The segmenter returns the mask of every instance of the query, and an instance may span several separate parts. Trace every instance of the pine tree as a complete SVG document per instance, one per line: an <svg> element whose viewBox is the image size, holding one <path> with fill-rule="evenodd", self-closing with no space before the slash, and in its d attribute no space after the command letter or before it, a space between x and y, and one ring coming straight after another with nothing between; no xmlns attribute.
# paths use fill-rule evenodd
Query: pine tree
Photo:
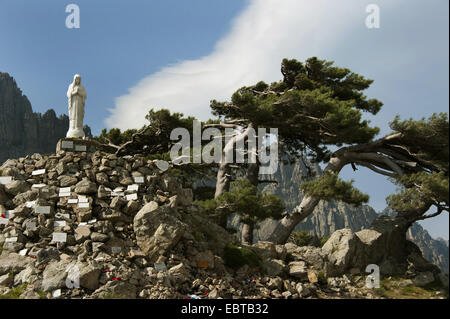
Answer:
<svg viewBox="0 0 450 319"><path fill-rule="evenodd" d="M198 202L211 214L216 214L221 220L225 220L231 213L236 213L240 216L241 220L244 224L244 228L242 232L242 242L250 245L253 241L253 230L257 222L261 221L268 218L280 219L284 208L281 199L271 194L258 192L258 188L245 179L240 179L233 182L229 192L225 192L219 196L208 201Z"/></svg>
<svg viewBox="0 0 450 319"><path fill-rule="evenodd" d="M401 121L398 116L390 124L393 133L374 141L341 148L333 153L323 175L319 179L304 183L302 187L306 194L301 203L289 214L285 216L271 235L269 240L280 243L285 241L298 223L311 214L320 199L328 200L333 198L356 204L366 201L366 197L358 191L349 183L338 180L337 175L344 166L351 164L356 171L358 165L366 167L378 174L387 176L400 187L398 192L388 197L387 202L392 209L398 212L398 218L394 220L399 226L399 231L405 232L415 221L430 218L449 211L449 158L448 113L434 114L429 118L416 121L412 119ZM427 214L434 207L435 212Z"/></svg>
<svg viewBox="0 0 450 319"><path fill-rule="evenodd" d="M283 59L281 67L282 80L269 85L263 82L259 82L253 86L239 88L232 96L229 102L210 101L213 114L220 117L223 123L208 125L225 128L234 127L238 132L224 148L223 159L227 150L234 149L239 140L246 140L253 131L259 128L278 128L279 156L300 157L307 156L318 162L328 161L332 153L330 147L370 142L378 133L380 129L370 126L370 122L362 119L362 112L377 114L383 104L375 99L368 99L363 93L373 81L353 72L346 68L335 67L332 62L318 59L314 57L303 63L296 60ZM221 161L218 172L215 197L220 196L229 190L232 174L232 164ZM260 183L259 176L260 162L247 164L247 178L255 187ZM340 183L347 187L351 185Z"/></svg>

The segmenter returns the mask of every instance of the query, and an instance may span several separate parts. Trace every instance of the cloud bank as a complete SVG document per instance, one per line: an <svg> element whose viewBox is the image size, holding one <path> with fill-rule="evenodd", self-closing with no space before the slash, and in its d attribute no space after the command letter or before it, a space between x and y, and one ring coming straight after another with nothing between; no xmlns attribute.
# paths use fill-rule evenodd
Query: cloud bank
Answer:
<svg viewBox="0 0 450 319"><path fill-rule="evenodd" d="M269 83L281 79L280 64L284 57L303 60L312 56L336 61L336 65L343 66L376 80L367 94L383 101L386 105L376 117L369 118L382 129L383 134L387 132L387 122L393 119L395 114L399 114L404 118L410 117L419 118L430 113L447 111L448 102L448 0L423 1L391 0L251 0L248 5L233 22L229 32L217 42L211 54L195 60L186 61L163 68L141 80L137 85L129 89L129 94L116 98L115 105L105 123L107 127L138 128L147 122L144 117L150 107L165 108L204 120L211 117L209 103L210 99L227 100L236 89L245 85L251 85L261 80ZM396 189L391 183L367 170L361 169L357 176L350 168L341 174L344 179L354 178L356 187L371 195L370 204L378 210L385 208L385 197ZM432 231L432 235L448 238L448 215L443 215L421 223ZM381 29L367 29L365 25L367 4L376 3L380 6Z"/></svg>
<svg viewBox="0 0 450 319"><path fill-rule="evenodd" d="M286 57L303 60L311 56L332 59L331 49L345 44L344 38L352 33L352 28L365 29L365 21L367 14L365 10L367 3L360 0L333 1L325 0L252 0L243 12L233 22L229 33L217 42L213 51L210 55L194 60L186 60L174 65L165 67L143 79L135 86L129 89L129 94L115 98L115 105L105 123L108 128L117 127L123 129L140 127L146 123L145 117L150 107L159 108L167 108L174 112L181 112L187 115L192 115L202 120L212 117L209 107L210 99L227 100L235 90L245 85L251 85L261 80L268 82L276 81L281 78L280 67L281 60Z"/></svg>

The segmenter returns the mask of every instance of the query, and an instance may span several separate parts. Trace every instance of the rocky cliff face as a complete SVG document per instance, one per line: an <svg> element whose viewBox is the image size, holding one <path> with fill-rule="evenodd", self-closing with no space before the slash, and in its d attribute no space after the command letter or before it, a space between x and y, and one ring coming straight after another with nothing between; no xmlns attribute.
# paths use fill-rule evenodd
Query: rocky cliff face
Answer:
<svg viewBox="0 0 450 319"><path fill-rule="evenodd" d="M319 237L328 237L338 229L347 228L358 231L367 227L375 220L378 215L373 208L367 205L356 207L341 202L333 201L327 202L321 201L310 216L296 227L296 231L309 231L313 234ZM288 211L292 210L296 206L300 203L304 195L299 191L299 187L302 182L322 173L320 167L305 161L301 161L294 164L281 164L276 173L270 176L265 176L265 179L278 181L278 184L270 184L262 187L262 191L273 193L282 199ZM269 235L276 225L276 221L271 220L267 220L259 224L254 234L256 240L264 240ZM235 216L230 224L234 227L240 230L238 216Z"/></svg>
<svg viewBox="0 0 450 319"><path fill-rule="evenodd" d="M314 213L296 227L296 230L310 231L319 237L327 237L337 230L344 228L349 228L354 231L358 231L367 227L378 215L372 207L365 205L357 207L340 202L334 201L329 202L321 201L314 211ZM299 187L302 182L322 173L321 168L316 164L312 164L305 161L289 165L281 164L279 169L270 179L278 180L279 184L272 184L264 187L263 191L275 193L278 197L282 198L288 211L292 210L296 206L300 203L304 195L299 191Z"/></svg>
<svg viewBox="0 0 450 319"><path fill-rule="evenodd" d="M57 141L65 135L68 129L69 120L67 115L56 116L55 111L51 109L43 114L33 112L30 102L18 87L15 80L7 73L0 72L0 164L9 158L15 158L36 153L50 153L54 152ZM92 136L88 127L85 130L87 136Z"/></svg>

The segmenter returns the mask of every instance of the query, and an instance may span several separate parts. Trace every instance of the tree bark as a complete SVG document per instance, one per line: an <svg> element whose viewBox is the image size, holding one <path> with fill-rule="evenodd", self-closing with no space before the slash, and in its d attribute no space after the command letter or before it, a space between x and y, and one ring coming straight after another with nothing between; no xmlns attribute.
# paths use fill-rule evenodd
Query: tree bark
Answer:
<svg viewBox="0 0 450 319"><path fill-rule="evenodd" d="M221 162L219 166L219 169L217 175L215 198L216 198L225 192L229 191L231 179L231 170L229 166L229 163Z"/></svg>
<svg viewBox="0 0 450 319"><path fill-rule="evenodd" d="M256 163L250 163L247 172L247 178L250 182L253 185L257 187L259 183L259 174L260 164L258 160L259 159L256 159ZM253 244L253 233L254 225L249 223L244 223L242 233L242 240L241 238L242 243L250 245Z"/></svg>
<svg viewBox="0 0 450 319"><path fill-rule="evenodd" d="M216 198L225 192L229 191L231 179L231 170L230 165L231 163L227 162L227 158L234 158L235 145L239 141L248 137L249 132L252 127L253 126L249 125L244 132L235 136L228 141L224 148L222 153L222 157L217 175L215 198Z"/></svg>
<svg viewBox="0 0 450 319"><path fill-rule="evenodd" d="M248 223L244 223L242 231L242 236L241 240L243 244L249 245L253 244L253 224Z"/></svg>
<svg viewBox="0 0 450 319"><path fill-rule="evenodd" d="M249 166L247 172L247 178L251 184L257 187L258 187L259 183L259 173L260 165L258 160L256 161L258 162L249 164Z"/></svg>

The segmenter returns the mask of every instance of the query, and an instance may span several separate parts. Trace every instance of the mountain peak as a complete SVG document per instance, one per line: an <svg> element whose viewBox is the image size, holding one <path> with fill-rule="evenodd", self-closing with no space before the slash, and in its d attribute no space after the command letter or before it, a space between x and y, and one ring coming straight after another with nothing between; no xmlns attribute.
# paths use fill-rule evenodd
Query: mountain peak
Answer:
<svg viewBox="0 0 450 319"><path fill-rule="evenodd" d="M30 102L17 85L15 79L8 73L4 72L0 72L0 164L9 158L14 158L36 153L49 153L54 152L58 140L65 137L69 124L69 119L65 114L58 117L53 109L49 109L42 115L39 113L34 113ZM90 128L86 128L90 133ZM86 135L91 137L91 134Z"/></svg>

